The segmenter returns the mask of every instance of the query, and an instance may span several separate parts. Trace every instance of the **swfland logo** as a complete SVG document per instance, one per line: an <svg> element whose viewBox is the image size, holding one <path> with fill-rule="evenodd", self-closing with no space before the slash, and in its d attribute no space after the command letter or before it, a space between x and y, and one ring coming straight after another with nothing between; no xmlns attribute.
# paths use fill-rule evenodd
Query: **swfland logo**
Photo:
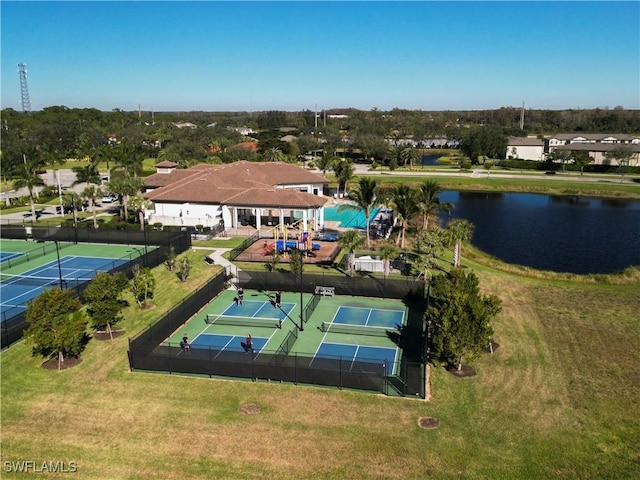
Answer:
<svg viewBox="0 0 640 480"><path fill-rule="evenodd" d="M3 470L8 473L76 473L78 470L76 461L46 461L22 460L20 461L4 461L3 466Z"/></svg>

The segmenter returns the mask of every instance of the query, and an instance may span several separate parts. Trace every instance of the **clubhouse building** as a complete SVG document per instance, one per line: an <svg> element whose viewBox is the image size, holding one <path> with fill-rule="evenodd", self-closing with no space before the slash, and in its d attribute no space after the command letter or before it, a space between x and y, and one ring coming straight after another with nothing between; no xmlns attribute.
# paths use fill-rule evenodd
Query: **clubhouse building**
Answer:
<svg viewBox="0 0 640 480"><path fill-rule="evenodd" d="M282 162L256 162L240 161L229 164L200 164L188 169L178 169L176 163L165 161L155 165L157 173L145 178L145 198L152 202L152 208L147 211L146 218L150 224L157 223L175 226L192 226L236 228L242 226L252 226L258 229L278 227L281 231L286 226L296 225L302 232L324 228L324 205L331 199L323 194L327 180L298 166Z"/></svg>

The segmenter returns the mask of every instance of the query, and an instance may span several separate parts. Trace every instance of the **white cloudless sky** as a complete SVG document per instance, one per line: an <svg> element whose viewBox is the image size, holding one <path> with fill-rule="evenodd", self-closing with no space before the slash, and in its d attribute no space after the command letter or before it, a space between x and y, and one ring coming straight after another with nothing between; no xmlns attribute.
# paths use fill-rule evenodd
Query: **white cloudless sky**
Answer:
<svg viewBox="0 0 640 480"><path fill-rule="evenodd" d="M167 2L36 2L3 0L0 4L1 38L1 107L21 110L21 92L17 64L27 63L29 94L33 111L52 105L130 110L174 111L178 110L237 111L323 109L345 107L391 109L454 110L496 108L526 104L527 108L548 109L610 107L640 108L640 1L604 2L415 2L265 2Z"/></svg>

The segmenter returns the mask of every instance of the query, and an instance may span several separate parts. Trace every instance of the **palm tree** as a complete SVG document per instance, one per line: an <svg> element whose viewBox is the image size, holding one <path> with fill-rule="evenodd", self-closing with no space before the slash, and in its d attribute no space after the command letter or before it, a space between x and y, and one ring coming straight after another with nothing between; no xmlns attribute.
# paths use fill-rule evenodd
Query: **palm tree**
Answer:
<svg viewBox="0 0 640 480"><path fill-rule="evenodd" d="M56 166L64 164L64 159L62 159L59 153L54 145L49 143L42 146L41 151L43 157L46 164L52 166L53 175L53 179L59 196L61 196L60 183L59 176L59 172Z"/></svg>
<svg viewBox="0 0 640 480"><path fill-rule="evenodd" d="M454 219L448 222L447 228L448 244L454 246L454 267L460 267L461 251L461 243L471 239L475 228L473 224L467 220L463 219Z"/></svg>
<svg viewBox="0 0 640 480"><path fill-rule="evenodd" d="M82 193L82 197L88 200L89 204L89 208L92 213L93 217L93 224L94 228L98 228L97 220L96 203L98 198L102 197L103 193L102 188L98 187L92 185L85 188Z"/></svg>
<svg viewBox="0 0 640 480"><path fill-rule="evenodd" d="M78 225L78 210L83 206L83 200L81 196L74 192L70 192L64 194L63 201L63 206L71 206L73 210L74 227Z"/></svg>
<svg viewBox="0 0 640 480"><path fill-rule="evenodd" d="M128 178L121 176L123 175L120 171L120 174L114 176L108 185L109 191L117 195L121 198L121 207L122 211L121 214L126 222L128 219L128 206L129 198L134 195L143 187L144 183L140 178Z"/></svg>
<svg viewBox="0 0 640 480"><path fill-rule="evenodd" d="M77 167L71 168L76 175L76 179L73 183L74 186L85 182L87 188L92 184L100 185L101 179L99 174L95 163L91 162L84 166Z"/></svg>
<svg viewBox="0 0 640 480"><path fill-rule="evenodd" d="M113 148L109 145L103 145L103 146L96 148L93 153L93 158L98 166L102 161L106 162L106 167L107 181L110 181L110 161L114 161L114 152Z"/></svg>
<svg viewBox="0 0 640 480"><path fill-rule="evenodd" d="M142 165L144 158L143 153L136 147L130 144L123 143L117 146L114 152L114 159L117 165L117 169L123 171L126 178L137 177L142 171Z"/></svg>
<svg viewBox="0 0 640 480"><path fill-rule="evenodd" d="M342 159L333 163L332 167L338 181L338 194L340 191L341 186L345 195L346 195L348 182L353 176L355 171L355 167L351 161L344 159Z"/></svg>
<svg viewBox="0 0 640 480"><path fill-rule="evenodd" d="M419 255L417 263L417 266L421 274L423 274L426 282L431 278L431 270L437 266L437 259L443 254L446 238L445 231L438 226L429 230L421 230L417 235L415 241L416 249Z"/></svg>
<svg viewBox="0 0 640 480"><path fill-rule="evenodd" d="M423 216L423 229L427 229L428 227L430 217L438 214L438 213L443 211L449 213L453 207L453 203L441 202L438 195L442 192L442 188L437 181L430 179L425 181L419 186L418 195L418 207Z"/></svg>
<svg viewBox="0 0 640 480"><path fill-rule="evenodd" d="M144 230L144 214L147 209L151 208L152 202L144 198L141 194L138 194L132 197L131 196L129 203L132 208L137 211L140 224L142 230Z"/></svg>
<svg viewBox="0 0 640 480"><path fill-rule="evenodd" d="M277 147L273 147L264 152L264 157L266 161L271 162L278 162L283 160L283 154L279 148Z"/></svg>
<svg viewBox="0 0 640 480"><path fill-rule="evenodd" d="M345 203L338 205L338 212L348 209L356 209L365 211L366 223L366 237L367 247L370 247L370 231L369 224L371 211L378 203L378 181L372 177L360 177L358 183L358 187L349 192L348 198L356 204Z"/></svg>
<svg viewBox="0 0 640 480"><path fill-rule="evenodd" d="M340 247L348 251L348 259L347 264L349 275L353 276L355 272L355 250L363 245L365 240L359 233L357 230L348 230L341 235L338 241Z"/></svg>
<svg viewBox="0 0 640 480"><path fill-rule="evenodd" d="M29 193L32 217L34 219L36 218L34 197L34 191L35 187L44 185L44 182L40 176L36 173L38 169L42 164L36 155L35 149L29 149L27 154L23 155L23 163L19 164L16 174L14 185L15 189L26 187Z"/></svg>
<svg viewBox="0 0 640 480"><path fill-rule="evenodd" d="M391 199L391 203L396 215L400 219L402 227L396 243L403 249L405 248L405 234L408 223L418 212L418 200L415 189L406 184L395 184L390 193Z"/></svg>
<svg viewBox="0 0 640 480"><path fill-rule="evenodd" d="M383 264L384 276L386 279L389 275L390 271L390 261L397 255L398 251L394 245L390 244L383 244L379 250L380 256L383 260Z"/></svg>
<svg viewBox="0 0 640 480"><path fill-rule="evenodd" d="M314 161L318 169L321 170L323 175L325 175L327 170L332 169L335 162L340 161L339 157L332 156L327 153L325 153Z"/></svg>
<svg viewBox="0 0 640 480"><path fill-rule="evenodd" d="M408 145L403 147L400 151L400 155L399 155L402 160L405 167L409 164L409 169L411 170L414 164L419 158L418 150L414 147Z"/></svg>

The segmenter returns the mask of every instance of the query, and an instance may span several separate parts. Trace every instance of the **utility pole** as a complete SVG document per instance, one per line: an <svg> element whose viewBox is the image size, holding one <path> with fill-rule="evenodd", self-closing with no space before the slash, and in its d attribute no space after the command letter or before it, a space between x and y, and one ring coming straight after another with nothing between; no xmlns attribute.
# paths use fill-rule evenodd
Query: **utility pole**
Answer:
<svg viewBox="0 0 640 480"><path fill-rule="evenodd" d="M523 130L524 124L524 108L525 104L524 101L523 101L521 113L520 124L520 129Z"/></svg>
<svg viewBox="0 0 640 480"><path fill-rule="evenodd" d="M18 66L19 67L18 72L20 80L21 92L21 102L23 113L28 114L28 116L31 112L31 108L28 89L27 80L27 65L24 63L19 63Z"/></svg>

